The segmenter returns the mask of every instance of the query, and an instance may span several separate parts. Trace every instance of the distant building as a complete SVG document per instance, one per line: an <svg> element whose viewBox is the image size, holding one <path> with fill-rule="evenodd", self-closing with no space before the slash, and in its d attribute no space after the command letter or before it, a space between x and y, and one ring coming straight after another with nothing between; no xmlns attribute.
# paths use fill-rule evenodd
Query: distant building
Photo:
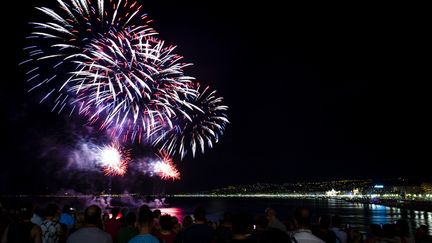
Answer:
<svg viewBox="0 0 432 243"><path fill-rule="evenodd" d="M341 193L339 192L341 191L337 191L333 189L331 190L326 192L326 196L335 196Z"/></svg>
<svg viewBox="0 0 432 243"><path fill-rule="evenodd" d="M422 183L420 186L423 192L424 193L428 194L432 194L432 183Z"/></svg>
<svg viewBox="0 0 432 243"><path fill-rule="evenodd" d="M420 194L424 192L421 186L393 186L392 188L392 192L394 193L401 194Z"/></svg>

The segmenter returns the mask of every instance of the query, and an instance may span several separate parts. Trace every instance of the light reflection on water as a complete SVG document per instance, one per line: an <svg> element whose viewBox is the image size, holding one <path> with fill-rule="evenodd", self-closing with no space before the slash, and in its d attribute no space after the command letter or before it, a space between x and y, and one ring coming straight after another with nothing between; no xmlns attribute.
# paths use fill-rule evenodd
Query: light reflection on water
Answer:
<svg viewBox="0 0 432 243"><path fill-rule="evenodd" d="M170 206L169 210L176 210L171 214L177 216L180 221L185 215L189 215L193 213L193 208L199 204L206 206L209 220L216 221L222 219L224 213L228 211L235 213L236 212L247 213L252 215L262 213L268 206L276 209L281 220L285 220L292 216L296 207L301 206L307 206L311 208L313 213L313 220L316 221L320 215L324 214L335 215L340 215L345 223L359 230L364 233L366 233L370 224L391 224L400 219L406 219L409 223L412 234L420 225L428 225L430 233L432 230L432 212L428 212L404 209L379 205L356 203L347 202L342 200L330 199L257 199L215 198L169 198L167 200Z"/></svg>
<svg viewBox="0 0 432 243"><path fill-rule="evenodd" d="M178 222L182 222L183 217L185 216L182 209L180 208L173 207L169 207L167 208L163 207L158 209L161 210L162 215L165 214L169 214L170 216L174 216L180 221Z"/></svg>

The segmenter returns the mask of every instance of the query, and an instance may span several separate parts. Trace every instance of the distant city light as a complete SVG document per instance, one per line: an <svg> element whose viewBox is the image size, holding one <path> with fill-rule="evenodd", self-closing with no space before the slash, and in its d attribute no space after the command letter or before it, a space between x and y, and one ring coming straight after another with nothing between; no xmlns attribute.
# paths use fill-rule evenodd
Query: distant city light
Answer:
<svg viewBox="0 0 432 243"><path fill-rule="evenodd" d="M373 187L376 188L380 189L384 188L384 185L378 185L378 184Z"/></svg>
<svg viewBox="0 0 432 243"><path fill-rule="evenodd" d="M325 194L327 195L325 196L335 196L341 193L339 192L341 191L337 191L333 189L331 191L327 191Z"/></svg>

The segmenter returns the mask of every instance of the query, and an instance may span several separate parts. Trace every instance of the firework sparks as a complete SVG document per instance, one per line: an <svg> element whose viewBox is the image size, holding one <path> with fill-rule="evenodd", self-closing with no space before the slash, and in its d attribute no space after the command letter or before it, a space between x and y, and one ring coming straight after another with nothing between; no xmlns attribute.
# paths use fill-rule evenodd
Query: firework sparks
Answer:
<svg viewBox="0 0 432 243"><path fill-rule="evenodd" d="M69 91L80 96L73 102L85 104L80 108L80 113L88 114L91 121L103 120L101 127L111 129L116 137L122 136L122 140L141 141L143 136L147 138L151 136L161 127L171 123L174 112L174 108L186 100L179 97L195 96L194 90L189 88L192 78L184 76L182 69L189 64L178 63L181 57L172 53L174 46L165 47L163 42L153 38L145 40L135 39L127 33L117 33L109 38L94 41L92 50L87 59L91 60L86 63L80 63L80 71L74 72L75 76L69 80Z"/></svg>
<svg viewBox="0 0 432 243"><path fill-rule="evenodd" d="M201 89L192 77L185 75L184 69L192 64L183 62L183 57L175 53L175 46L168 45L157 36L157 32L149 26L151 21L136 1L110 0L57 0L58 6L53 8L41 7L37 8L47 20L31 23L33 31L28 38L31 44L24 49L29 57L20 64L31 66L26 73L30 91L43 90L40 102L48 101L53 103L52 111L61 112L69 107L71 116L74 111L88 119L89 124L104 130L116 141L141 143L146 146L152 146L167 152L161 152L157 162L145 163L148 170L164 179L176 180L181 177L170 156L179 154L182 160L187 154L196 155L197 151L204 153L206 147L212 148L222 134L228 121L226 113L228 107L222 104L223 98L218 96L208 88ZM121 149L117 143L100 147L96 153L98 165L102 167L105 175L124 175L128 168L129 154Z"/></svg>
<svg viewBox="0 0 432 243"><path fill-rule="evenodd" d="M186 113L181 110L180 115L173 119L174 126L158 136L153 142L155 145L159 145L171 155L177 153L181 155L182 160L188 152L191 152L194 158L198 147L203 154L207 145L210 148L219 141L219 137L223 134L225 127L229 122L226 113L228 107L222 104L223 98L216 96L216 91L212 91L207 87L201 90L199 83L195 91L199 94L195 97L189 96L190 100L188 100L191 105L189 107L186 102L183 109L188 111Z"/></svg>
<svg viewBox="0 0 432 243"><path fill-rule="evenodd" d="M152 163L150 167L151 167L152 173L158 175L161 179L166 180L173 179L171 180L176 180L180 179L180 173L175 166L172 160L168 154L162 151L160 153L159 160L155 162Z"/></svg>
<svg viewBox="0 0 432 243"><path fill-rule="evenodd" d="M108 176L122 176L126 173L128 166L128 162L130 159L128 152L123 151L118 144L114 143L113 144L104 146L98 150L98 163L102 166L104 174Z"/></svg>
<svg viewBox="0 0 432 243"><path fill-rule="evenodd" d="M118 2L99 0L94 2L73 0L67 1L58 0L59 7L52 9L44 7L36 8L49 18L48 22L32 22L34 31L29 37L31 45L25 48L29 55L29 59L22 62L31 64L27 79L31 86L29 91L46 88L47 92L40 101L51 100L54 104L52 110L60 112L67 107L71 107L71 113L75 110L88 118L90 124L98 123L102 129L106 129L114 136L122 140L139 141L148 138L165 126L171 126L171 119L175 114L174 108L178 109L187 101L186 97L195 96L194 90L188 88L194 78L184 75L183 69L191 64L179 62L183 57L174 53L175 46L170 46L155 37L157 33L147 24L151 22L141 10L141 6L134 1Z"/></svg>

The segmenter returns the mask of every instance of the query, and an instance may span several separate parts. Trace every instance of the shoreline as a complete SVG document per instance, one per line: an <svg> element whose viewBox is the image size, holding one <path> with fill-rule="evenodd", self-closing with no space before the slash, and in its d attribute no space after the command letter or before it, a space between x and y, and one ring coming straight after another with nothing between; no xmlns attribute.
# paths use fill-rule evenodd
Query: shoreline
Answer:
<svg viewBox="0 0 432 243"><path fill-rule="evenodd" d="M432 201L407 200L391 199L379 199L375 201L374 201L367 199L344 199L345 201L355 203L359 203L376 205L380 205L389 207L393 207L401 209L420 211L428 212L432 212Z"/></svg>
<svg viewBox="0 0 432 243"><path fill-rule="evenodd" d="M164 198L241 198L284 199L282 198L291 199L303 199L307 198L312 199L332 199L343 200L352 203L360 203L370 205L379 205L403 209L419 211L432 212L432 201L426 200L411 200L380 198L369 198L357 197L353 198L339 197L317 196L313 197L309 195L289 194L280 195L276 194L272 195L268 194L234 194L228 195L200 194L196 195L190 194L179 194L175 195L164 195ZM70 194L44 195L0 195L0 198L6 199L9 198L55 198L59 199L64 198L78 199L80 198L84 199L99 198L117 198L130 197L141 200L149 197L154 198L160 198L162 195L141 195L133 193L128 194L80 194L74 195Z"/></svg>

